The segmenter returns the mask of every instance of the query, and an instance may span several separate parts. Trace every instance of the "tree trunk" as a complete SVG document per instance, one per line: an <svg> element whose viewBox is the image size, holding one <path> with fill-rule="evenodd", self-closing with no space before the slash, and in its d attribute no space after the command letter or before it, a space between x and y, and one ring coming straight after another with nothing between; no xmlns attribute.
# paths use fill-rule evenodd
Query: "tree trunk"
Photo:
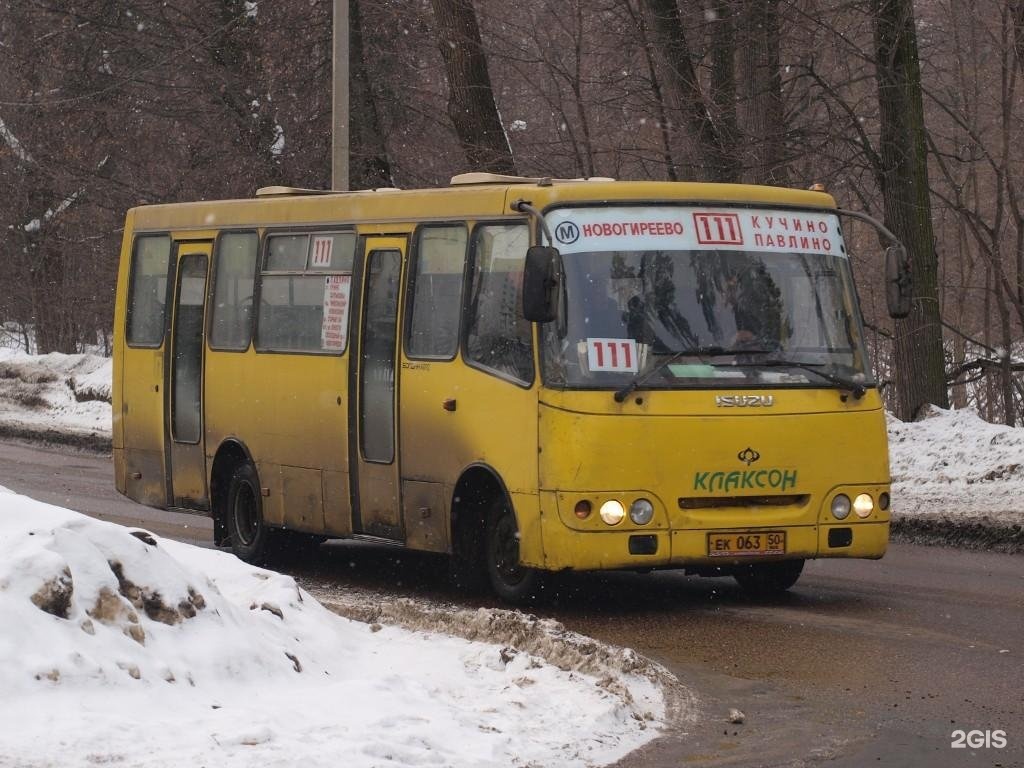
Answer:
<svg viewBox="0 0 1024 768"><path fill-rule="evenodd" d="M735 70L736 48L734 0L714 0L711 7L715 19L711 22L710 43L710 79L709 96L713 109L715 131L719 153L717 159L716 180L734 182L741 181L742 163L738 147L736 98L737 94Z"/></svg>
<svg viewBox="0 0 1024 768"><path fill-rule="evenodd" d="M785 161L785 133L780 60L779 0L744 0L737 51L739 59L739 82L743 88L741 96L741 132L747 145L749 176L753 183L784 186L789 182Z"/></svg>
<svg viewBox="0 0 1024 768"><path fill-rule="evenodd" d="M709 102L703 94L694 68L676 0L642 0L647 17L651 43L663 65L664 73L663 84L666 95L671 97L682 114L683 122L688 130L692 175L695 180L731 181L735 178L734 153L730 152L713 118Z"/></svg>
<svg viewBox="0 0 1024 768"><path fill-rule="evenodd" d="M626 7L630 14L640 36L644 58L650 78L651 93L654 101L662 147L667 179L671 181L678 181L678 176L676 163L673 156L670 135L670 126L664 97L659 79L652 45L646 19L642 8L638 13L634 12L632 3L627 2Z"/></svg>
<svg viewBox="0 0 1024 768"><path fill-rule="evenodd" d="M349 0L350 114L350 189L361 189L394 186L387 150L367 72L363 43L359 0Z"/></svg>
<svg viewBox="0 0 1024 768"><path fill-rule="evenodd" d="M896 324L895 362L897 395L897 416L904 420L913 419L927 403L948 408L948 396L945 384L941 325L937 294L937 261L934 244L928 181L926 141L919 63L912 0L872 0L880 124L880 185L883 192L886 222L907 248L911 264L915 293L911 315Z"/></svg>
<svg viewBox="0 0 1024 768"><path fill-rule="evenodd" d="M511 150L497 110L476 16L471 0L431 0L437 28L438 42L445 66L449 87L448 113L451 119L470 166L473 170L499 173L516 174L516 169Z"/></svg>

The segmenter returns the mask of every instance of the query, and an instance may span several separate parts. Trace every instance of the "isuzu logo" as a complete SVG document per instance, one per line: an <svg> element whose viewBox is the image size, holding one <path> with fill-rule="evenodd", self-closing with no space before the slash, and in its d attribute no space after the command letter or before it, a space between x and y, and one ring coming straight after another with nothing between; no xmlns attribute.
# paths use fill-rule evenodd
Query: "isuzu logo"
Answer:
<svg viewBox="0 0 1024 768"><path fill-rule="evenodd" d="M774 403L774 395L720 395L715 398L716 407L771 407Z"/></svg>

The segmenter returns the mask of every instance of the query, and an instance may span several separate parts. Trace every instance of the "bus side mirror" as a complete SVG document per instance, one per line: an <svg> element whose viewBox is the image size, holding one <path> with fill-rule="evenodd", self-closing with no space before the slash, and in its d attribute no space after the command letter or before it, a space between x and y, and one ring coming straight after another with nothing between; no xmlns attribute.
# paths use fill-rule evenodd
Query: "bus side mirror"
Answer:
<svg viewBox="0 0 1024 768"><path fill-rule="evenodd" d="M546 323L555 320L557 315L560 278L560 254L556 248L549 246L530 246L527 251L523 279L523 312L525 319L531 322Z"/></svg>
<svg viewBox="0 0 1024 768"><path fill-rule="evenodd" d="M912 293L912 281L911 272L906 250L902 244L891 245L886 250L885 281L886 285L886 296L889 314L893 319L902 319L907 317L911 311Z"/></svg>

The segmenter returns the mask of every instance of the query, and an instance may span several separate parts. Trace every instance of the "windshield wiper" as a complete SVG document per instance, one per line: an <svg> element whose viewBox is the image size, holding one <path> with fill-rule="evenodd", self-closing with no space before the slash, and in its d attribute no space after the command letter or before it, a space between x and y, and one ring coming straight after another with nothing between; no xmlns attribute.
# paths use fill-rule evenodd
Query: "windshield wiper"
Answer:
<svg viewBox="0 0 1024 768"><path fill-rule="evenodd" d="M732 356L750 354L769 354L776 350L756 349L729 349L716 345L711 346L697 346L677 351L673 353L649 370L633 378L627 385L615 392L614 397L615 401L620 403L624 401L628 395L640 387L656 374L683 357L713 357Z"/></svg>
<svg viewBox="0 0 1024 768"><path fill-rule="evenodd" d="M825 364L802 363L779 359L774 359L748 364L753 366L774 367L793 367L808 371L834 384L840 388L849 391L856 400L862 399L866 392L866 388L859 382L853 381L821 369Z"/></svg>

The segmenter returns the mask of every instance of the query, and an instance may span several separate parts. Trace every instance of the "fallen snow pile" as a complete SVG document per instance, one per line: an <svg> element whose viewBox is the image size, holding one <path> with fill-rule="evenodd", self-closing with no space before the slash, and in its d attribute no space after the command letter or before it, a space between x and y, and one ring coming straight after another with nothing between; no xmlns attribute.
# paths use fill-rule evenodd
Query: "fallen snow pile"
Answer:
<svg viewBox="0 0 1024 768"><path fill-rule="evenodd" d="M536 765L590 766L611 763L657 735L666 715L660 687L648 677L612 668L587 672L562 670L526 650L344 619L328 611L286 576L246 565L227 554L154 537L1 490L0 498L0 766L89 766L109 763L139 766L303 766L440 765L451 766Z"/></svg>
<svg viewBox="0 0 1024 768"><path fill-rule="evenodd" d="M111 394L112 362L110 358L85 354L70 355L55 353L38 356L0 347L0 421L7 425L32 429L44 429L81 434L94 434L109 438L111 430Z"/></svg>
<svg viewBox="0 0 1024 768"><path fill-rule="evenodd" d="M921 421L908 424L889 417L890 464L893 483L894 511L898 516L952 514L968 517L986 515L996 520L1024 523L1024 429L986 423L972 410L945 410L932 407Z"/></svg>

